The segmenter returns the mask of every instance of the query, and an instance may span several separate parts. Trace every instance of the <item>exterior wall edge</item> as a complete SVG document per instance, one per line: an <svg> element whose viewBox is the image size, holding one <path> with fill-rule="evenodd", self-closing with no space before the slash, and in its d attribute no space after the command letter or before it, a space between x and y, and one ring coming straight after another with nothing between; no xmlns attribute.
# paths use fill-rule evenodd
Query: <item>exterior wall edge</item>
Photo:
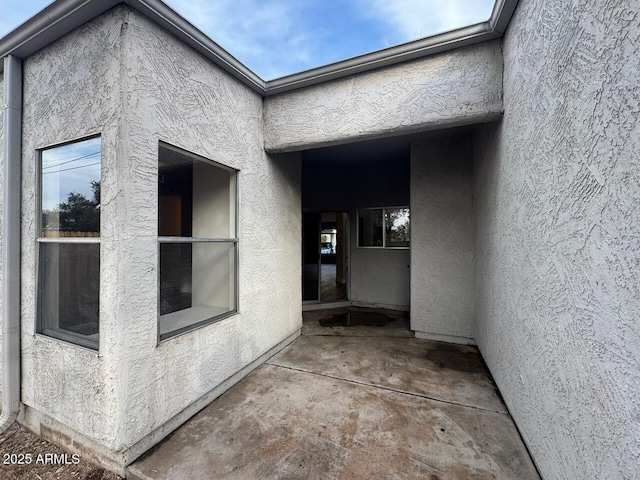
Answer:
<svg viewBox="0 0 640 480"><path fill-rule="evenodd" d="M396 128L363 133L358 135L346 135L318 141L305 141L277 144L268 142L266 136L264 147L266 152L270 154L294 152L309 149L321 148L356 142L366 141L438 130L501 121L504 111L502 103L498 102L494 105L489 106L481 112L435 121L430 121L423 124L406 126L400 126Z"/></svg>
<svg viewBox="0 0 640 480"><path fill-rule="evenodd" d="M463 345L476 345L475 339L467 337L454 336L435 333L425 332L419 331L415 331L415 338L420 339L435 341L458 344Z"/></svg>
<svg viewBox="0 0 640 480"><path fill-rule="evenodd" d="M301 328L296 331L231 376L207 393L192 403L152 432L145 436L123 452L123 466L128 466L192 417L242 380L248 375L297 339L301 334ZM135 467L129 467L126 472L128 476L130 472L135 475Z"/></svg>
<svg viewBox="0 0 640 480"><path fill-rule="evenodd" d="M286 338L207 393L191 404L154 431L144 437L130 447L124 447L115 451L87 437L81 433L52 418L45 413L31 407L24 405L17 421L26 428L44 439L62 447L73 453L81 454L83 459L100 466L122 476L136 475L135 468L126 468L133 462L208 405L298 338L302 332L300 328Z"/></svg>

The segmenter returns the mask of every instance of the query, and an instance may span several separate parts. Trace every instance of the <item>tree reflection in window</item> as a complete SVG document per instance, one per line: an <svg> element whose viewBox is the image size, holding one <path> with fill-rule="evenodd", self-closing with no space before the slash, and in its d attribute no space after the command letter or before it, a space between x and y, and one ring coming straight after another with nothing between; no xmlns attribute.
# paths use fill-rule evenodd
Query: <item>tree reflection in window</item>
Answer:
<svg viewBox="0 0 640 480"><path fill-rule="evenodd" d="M386 232L385 247L408 247L410 242L410 237L409 233L410 225L410 215L409 208L385 208L385 226Z"/></svg>
<svg viewBox="0 0 640 480"><path fill-rule="evenodd" d="M67 201L60 204L52 210L47 210L43 211L43 230L46 231L97 233L100 231L100 182L95 181L91 181L91 187L93 191L91 200L81 193L73 192L68 193Z"/></svg>
<svg viewBox="0 0 640 480"><path fill-rule="evenodd" d="M99 236L100 228L100 138L94 138L42 151L42 229L44 237L90 237Z"/></svg>
<svg viewBox="0 0 640 480"><path fill-rule="evenodd" d="M410 211L409 207L386 207L384 208L367 208L358 210L358 247L383 248L410 248Z"/></svg>

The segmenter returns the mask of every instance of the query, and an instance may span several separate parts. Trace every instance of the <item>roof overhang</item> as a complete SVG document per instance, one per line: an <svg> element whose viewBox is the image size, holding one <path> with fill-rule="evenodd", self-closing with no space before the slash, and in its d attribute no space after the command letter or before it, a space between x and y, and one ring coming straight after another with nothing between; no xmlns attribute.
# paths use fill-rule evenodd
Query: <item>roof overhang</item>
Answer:
<svg viewBox="0 0 640 480"><path fill-rule="evenodd" d="M269 96L427 56L497 38L503 35L519 0L497 0L489 21L369 53L269 81L265 81L188 21L160 0L57 0L0 40L0 58L11 55L24 59L38 51L118 4L127 4L174 35L259 94ZM0 73L4 64L0 62Z"/></svg>

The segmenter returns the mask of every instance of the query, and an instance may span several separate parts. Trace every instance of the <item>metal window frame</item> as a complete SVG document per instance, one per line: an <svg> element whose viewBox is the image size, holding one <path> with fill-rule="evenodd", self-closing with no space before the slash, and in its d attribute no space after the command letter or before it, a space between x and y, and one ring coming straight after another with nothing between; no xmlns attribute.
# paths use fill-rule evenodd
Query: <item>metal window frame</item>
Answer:
<svg viewBox="0 0 640 480"><path fill-rule="evenodd" d="M100 327L101 319L99 306L98 327L98 340L94 342L79 334L62 329L57 330L44 327L41 315L41 296L39 279L41 275L40 268L40 244L101 244L102 227L103 219L102 210L100 214L100 237L43 237L42 220L42 190L43 184L42 173L42 155L44 151L97 138L101 138L100 151L100 179L102 183L103 170L102 159L103 154L101 133L97 132L88 135L57 143L45 145L36 149L36 184L35 207L36 216L35 261L34 275L35 279L35 332L37 336L58 341L87 349L99 355L100 349ZM99 258L101 263L102 248L99 248ZM98 285L101 286L101 276L99 272ZM99 296L98 301L100 306L101 287L99 290Z"/></svg>
<svg viewBox="0 0 640 480"><path fill-rule="evenodd" d="M372 207L367 207L356 209L356 248L365 249L373 249L396 250L410 250L411 246L387 246L386 243L386 218L385 216L386 210L399 209L406 209L411 210L409 205L405 205L403 206ZM367 210L382 210L382 227L383 233L382 237L383 241L383 246L364 246L360 245L359 225L360 211L365 211Z"/></svg>
<svg viewBox="0 0 640 480"><path fill-rule="evenodd" d="M239 248L240 242L238 234L239 230L239 210L240 198L239 194L240 170L210 159L204 156L169 143L163 140L158 140L158 162L160 148L165 148L176 152L229 172L234 182L234 198L235 202L234 211L234 237L224 238L182 237L157 235L157 281L156 343L157 347L176 338L212 324L217 323L240 314L239 287ZM232 243L234 255L234 309L230 311L173 331L161 338L160 329L160 306L161 302L160 293L160 244L185 244L187 243ZM159 190L156 196L159 202ZM159 208L157 212L159 218Z"/></svg>

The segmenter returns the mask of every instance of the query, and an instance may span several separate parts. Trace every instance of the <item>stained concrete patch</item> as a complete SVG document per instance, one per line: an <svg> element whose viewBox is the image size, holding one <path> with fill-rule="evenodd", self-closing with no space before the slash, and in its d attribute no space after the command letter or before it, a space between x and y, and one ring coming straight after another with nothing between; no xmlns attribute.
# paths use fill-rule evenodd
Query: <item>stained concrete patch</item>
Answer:
<svg viewBox="0 0 640 480"><path fill-rule="evenodd" d="M358 336L369 337L382 336L405 337L414 337L414 333L409 329L409 318L407 312L384 309L373 309L358 307L343 307L339 308L303 312L303 326L302 335L337 336Z"/></svg>
<svg viewBox="0 0 640 480"><path fill-rule="evenodd" d="M329 317L320 319L319 322L320 326L324 327L355 326L370 326L381 327L393 322L393 318L386 315L375 312L374 313L354 312L346 312L341 314L337 314Z"/></svg>
<svg viewBox="0 0 640 480"><path fill-rule="evenodd" d="M537 474L509 416L440 402L265 364L201 412L148 455L129 468L129 478L250 479L335 479L340 478L383 479L425 478L433 480L456 479L538 479Z"/></svg>
<svg viewBox="0 0 640 480"><path fill-rule="evenodd" d="M299 339L270 360L270 364L386 388L454 403L505 413L507 412L496 387L478 352L477 348L416 339L398 338L381 338L306 336Z"/></svg>

